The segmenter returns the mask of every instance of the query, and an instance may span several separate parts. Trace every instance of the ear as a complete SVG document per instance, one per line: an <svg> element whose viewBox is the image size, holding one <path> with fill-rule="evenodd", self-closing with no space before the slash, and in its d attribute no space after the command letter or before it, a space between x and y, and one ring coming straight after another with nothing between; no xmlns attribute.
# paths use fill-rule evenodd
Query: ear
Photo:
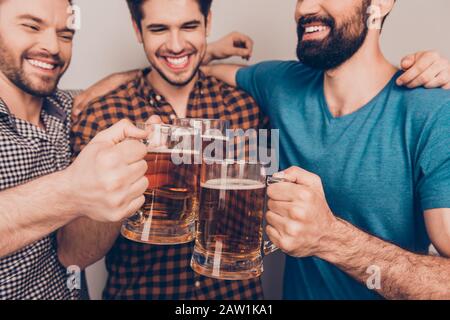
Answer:
<svg viewBox="0 0 450 320"><path fill-rule="evenodd" d="M212 18L213 16L211 11L210 11L207 18L206 33L206 34L208 38L211 33L212 23Z"/></svg>
<svg viewBox="0 0 450 320"><path fill-rule="evenodd" d="M140 28L134 19L132 17L132 20L133 28L137 37L139 43L142 44L143 44L143 41L142 32Z"/></svg>
<svg viewBox="0 0 450 320"><path fill-rule="evenodd" d="M369 29L375 29L380 30L382 26L382 22L386 17L392 10L395 4L395 0L372 0L369 8L368 9L369 19L368 23Z"/></svg>
<svg viewBox="0 0 450 320"><path fill-rule="evenodd" d="M381 17L382 19L386 17L392 10L394 6L395 2L395 0L372 0L372 6L376 6L379 8Z"/></svg>

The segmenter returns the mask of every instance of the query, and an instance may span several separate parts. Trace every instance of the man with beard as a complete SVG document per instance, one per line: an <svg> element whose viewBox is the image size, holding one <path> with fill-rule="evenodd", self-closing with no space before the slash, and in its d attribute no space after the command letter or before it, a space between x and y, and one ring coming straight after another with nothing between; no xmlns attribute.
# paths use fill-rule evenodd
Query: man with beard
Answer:
<svg viewBox="0 0 450 320"><path fill-rule="evenodd" d="M92 102L81 114L73 129L73 146L75 153L82 151L98 131L111 125L125 117L142 123L152 116L158 116L167 124L178 118L205 118L229 120L233 129L239 128L245 130L264 126L265 119L254 102L247 94L211 77L206 77L199 69L206 54L207 37L211 23L210 9L212 0L127 0L132 15L134 29L152 67L141 71L130 81ZM242 281L223 281L198 275L190 267L194 243L162 246L136 243L119 236L121 224L103 224L84 219L80 219L64 228L64 236L60 240L61 259L65 265L75 264L83 268L102 258L106 253L106 264L109 274L107 285L103 295L105 299L174 300L214 299L228 299L243 300L263 298L260 278Z"/></svg>
<svg viewBox="0 0 450 320"><path fill-rule="evenodd" d="M148 184L145 174L147 166L143 159L146 153L146 146L137 140L126 140L126 138L145 138L147 133L134 127L129 121L122 121L115 126L97 135L73 163L69 167L71 155L69 145L71 98L55 88L70 63L74 30L68 28L66 23L69 19L67 12L70 0L1 0L0 5L0 188L0 282L0 299L78 299L77 286L69 287L67 271L58 260L55 231L75 219L83 217L106 222L120 221L135 212L144 202L143 194ZM111 182L116 182L116 188L111 188Z"/></svg>
<svg viewBox="0 0 450 320"><path fill-rule="evenodd" d="M450 299L450 259L450 229L450 91L399 88L396 83L417 84L410 75L405 76L385 59L380 48L380 29L371 26L380 25L393 7L395 0L348 0L344 1L322 0L298 0L296 12L298 27L298 62L268 62L240 70L236 67L220 67L212 72L217 76L224 72L242 88L249 92L269 117L273 127L280 129L280 166L285 170L278 175L286 181L268 187L267 235L287 254L283 297L290 299ZM439 65L432 65L429 71L434 79L431 84L448 79L448 71L439 73ZM428 256L430 242L443 257ZM377 7L381 14L373 19L367 14Z"/></svg>

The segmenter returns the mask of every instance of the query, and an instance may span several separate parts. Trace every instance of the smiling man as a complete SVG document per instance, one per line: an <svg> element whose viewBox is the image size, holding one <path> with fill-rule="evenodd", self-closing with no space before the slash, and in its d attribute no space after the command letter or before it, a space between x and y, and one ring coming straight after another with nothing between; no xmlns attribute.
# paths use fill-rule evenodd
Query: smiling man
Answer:
<svg viewBox="0 0 450 320"><path fill-rule="evenodd" d="M119 221L127 217L142 205L148 182L144 175L147 168L146 162L142 160L146 153L146 147L136 140L123 141L127 138L142 138L148 135L125 120L98 135L70 166L71 155L69 143L70 119L72 100L66 93L57 90L58 82L68 67L71 60L74 31L67 28L69 0L1 0L0 5L0 243L0 300L27 299L79 299L79 292L77 286L69 287L67 269L58 261L56 231L64 225L80 217L86 217L98 221ZM119 181L118 189L111 190L109 181Z"/></svg>
<svg viewBox="0 0 450 320"><path fill-rule="evenodd" d="M415 75L405 75L385 59L380 47L380 28L385 18L394 7L394 0L298 0L295 19L298 25L298 61L284 62L277 61L264 63L237 71L237 67L226 67L239 86L250 93L269 117L274 128L280 129L280 164L285 171L279 175L290 181L269 186L268 193L267 234L287 255L284 284L284 298L292 299L450 299L450 258L450 220L450 91L400 88L395 83L416 84ZM431 85L448 79L448 69L430 64ZM428 249L432 242L443 257L428 256ZM381 13L375 18L368 14L374 7Z"/></svg>
<svg viewBox="0 0 450 320"><path fill-rule="evenodd" d="M92 102L81 114L73 129L73 148L76 153L80 152L98 131L126 117L138 122L144 122L153 115L158 116L167 124L178 118L205 118L229 120L233 129L259 128L265 126L265 119L249 95L212 77L206 77L199 69L207 53L207 37L210 30L212 16L210 10L212 0L128 0L129 6L138 40L143 46L151 67L141 71L130 81ZM62 239L60 248L62 260L66 265L75 264L84 268L106 255L106 264L109 274L107 285L103 295L105 299L195 300L200 299L223 300L228 299L243 300L263 298L260 278L242 281L223 281L200 276L193 271L190 266L194 243L163 246L143 244L130 241L119 235L121 224L101 224L85 219L80 219L64 228L66 236Z"/></svg>

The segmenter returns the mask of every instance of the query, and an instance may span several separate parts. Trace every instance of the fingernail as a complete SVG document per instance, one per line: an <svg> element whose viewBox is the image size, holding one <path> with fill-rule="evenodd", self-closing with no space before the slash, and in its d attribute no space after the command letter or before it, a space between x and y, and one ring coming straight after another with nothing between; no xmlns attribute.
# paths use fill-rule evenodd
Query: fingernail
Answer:
<svg viewBox="0 0 450 320"><path fill-rule="evenodd" d="M286 177L286 174L283 172L279 172L274 174L273 173L273 177L282 179Z"/></svg>

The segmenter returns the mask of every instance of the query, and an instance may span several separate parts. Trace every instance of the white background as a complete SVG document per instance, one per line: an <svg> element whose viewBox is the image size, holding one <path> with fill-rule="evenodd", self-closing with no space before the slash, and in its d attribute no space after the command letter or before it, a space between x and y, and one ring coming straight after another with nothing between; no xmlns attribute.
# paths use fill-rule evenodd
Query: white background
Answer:
<svg viewBox="0 0 450 320"><path fill-rule="evenodd" d="M132 29L128 10L125 0L74 0L81 7L82 19L82 26L76 37L72 65L62 82L61 88L84 88L113 72L143 67L148 64L142 49L137 43ZM256 45L252 63L270 59L295 59L296 35L294 16L295 0L215 0L213 7L213 30L210 40L216 40L231 31L237 30L249 34L255 41ZM384 52L391 61L398 64L400 58L406 54L425 49L436 49L450 59L450 43L449 39L450 27L450 0L398 0L396 7L386 23L382 38ZM282 254L275 254L265 259L265 273L263 277L266 297L270 299L281 298L282 269L284 260ZM102 261L88 269L91 298L99 299L107 276Z"/></svg>

